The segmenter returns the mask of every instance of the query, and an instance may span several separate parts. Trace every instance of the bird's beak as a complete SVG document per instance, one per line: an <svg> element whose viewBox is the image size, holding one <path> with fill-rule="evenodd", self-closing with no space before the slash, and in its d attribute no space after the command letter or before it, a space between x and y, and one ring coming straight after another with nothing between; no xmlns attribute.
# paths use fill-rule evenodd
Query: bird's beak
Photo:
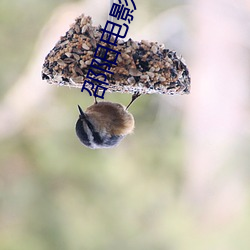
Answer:
<svg viewBox="0 0 250 250"><path fill-rule="evenodd" d="M85 114L79 105L78 106L78 107L81 119L82 118L86 118Z"/></svg>

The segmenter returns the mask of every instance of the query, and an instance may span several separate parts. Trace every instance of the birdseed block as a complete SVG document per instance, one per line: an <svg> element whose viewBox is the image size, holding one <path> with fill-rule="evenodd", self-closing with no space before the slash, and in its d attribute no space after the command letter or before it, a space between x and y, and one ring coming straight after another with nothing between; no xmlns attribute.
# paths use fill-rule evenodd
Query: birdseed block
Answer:
<svg viewBox="0 0 250 250"><path fill-rule="evenodd" d="M108 92L130 93L149 94L157 93L160 94L188 94L190 91L190 78L188 69L182 57L177 55L176 52L164 48L164 45L160 45L156 42L151 42L144 40L140 42L134 41L130 39L126 41L118 39L117 46L108 46L120 53L116 61L116 65L110 63L106 68L106 72L95 67L95 72L105 74ZM102 34L101 26L96 27L92 25L91 16L80 15L64 36L62 36L55 46L46 57L42 70L42 79L51 84L81 88L87 77L88 72L91 67L91 63L98 45L107 46L107 43L100 41ZM115 54L111 52L107 55L110 61L114 60ZM96 59L96 62L103 63L100 59Z"/></svg>

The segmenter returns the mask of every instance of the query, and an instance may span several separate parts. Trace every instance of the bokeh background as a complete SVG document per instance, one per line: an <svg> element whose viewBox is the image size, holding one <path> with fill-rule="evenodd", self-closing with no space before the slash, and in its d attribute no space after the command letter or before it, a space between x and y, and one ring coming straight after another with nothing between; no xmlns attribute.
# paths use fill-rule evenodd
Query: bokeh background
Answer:
<svg viewBox="0 0 250 250"><path fill-rule="evenodd" d="M77 103L86 108L94 101L85 93L81 93L80 89L52 86L41 80L41 69L44 58L60 36L64 34L76 17L82 13L92 16L95 24L106 24L109 7L109 0L89 0L81 1L59 0L1 0L0 7L0 250L109 250L114 249L129 250L250 250L250 87L250 0L146 0L135 0L137 8L127 37L136 40L144 39L159 42L183 55L189 68L192 79L192 90L189 96L169 96L149 95L140 97L130 109L136 120L135 132L114 149L92 150L82 147L75 135L74 126L78 116ZM131 97L125 94L106 94L105 99L126 105Z"/></svg>

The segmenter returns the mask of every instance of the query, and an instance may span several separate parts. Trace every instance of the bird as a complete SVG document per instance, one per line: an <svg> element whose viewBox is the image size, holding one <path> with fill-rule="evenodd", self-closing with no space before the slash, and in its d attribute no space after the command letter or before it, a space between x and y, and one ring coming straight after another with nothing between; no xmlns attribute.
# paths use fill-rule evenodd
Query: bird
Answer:
<svg viewBox="0 0 250 250"><path fill-rule="evenodd" d="M85 112L82 109L78 104L79 116L75 126L76 134L83 145L91 149L110 148L117 146L125 136L133 132L135 124L134 118L132 114L128 112L128 108L140 94L134 94L131 101L127 107L127 108L121 104L107 101L96 102L96 98L94 104L87 108Z"/></svg>

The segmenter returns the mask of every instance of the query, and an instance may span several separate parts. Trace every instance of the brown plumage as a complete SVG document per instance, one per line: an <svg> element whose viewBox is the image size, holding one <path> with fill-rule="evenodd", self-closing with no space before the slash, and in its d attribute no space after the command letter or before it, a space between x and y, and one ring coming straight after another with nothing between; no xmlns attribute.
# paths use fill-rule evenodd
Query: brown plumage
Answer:
<svg viewBox="0 0 250 250"><path fill-rule="evenodd" d="M116 103L108 102L104 101L106 102L101 102L94 104L86 109L85 113L89 118L92 123L99 132L106 130L109 134L114 135L126 135L132 133L132 132L134 128L134 119L132 115L127 111L123 105Z"/></svg>
<svg viewBox="0 0 250 250"><path fill-rule="evenodd" d="M101 148L110 148L116 146L124 137L132 132L134 128L134 118L127 110L123 105L117 103L107 102L98 102L87 108L84 113L80 106L78 107L80 114L76 124L76 133L81 142L87 147L94 149Z"/></svg>

